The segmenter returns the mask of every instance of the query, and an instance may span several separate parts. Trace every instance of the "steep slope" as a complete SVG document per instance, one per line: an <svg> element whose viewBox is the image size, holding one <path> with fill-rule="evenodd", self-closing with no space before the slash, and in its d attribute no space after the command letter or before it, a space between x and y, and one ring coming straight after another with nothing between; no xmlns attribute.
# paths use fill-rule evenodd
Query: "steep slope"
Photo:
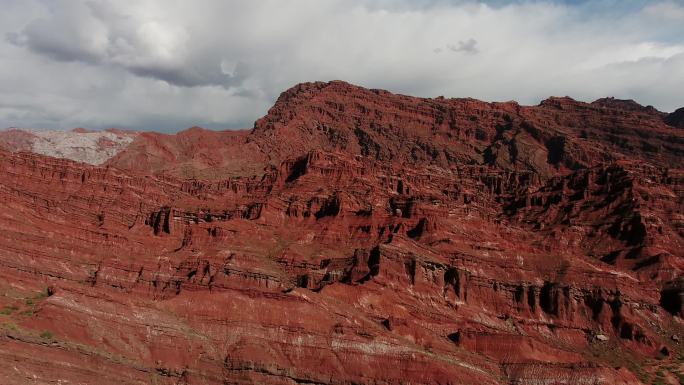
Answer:
<svg viewBox="0 0 684 385"><path fill-rule="evenodd" d="M156 174L168 174L184 178L217 179L238 175L252 175L262 173L266 162L266 158L257 146L247 141L248 131L214 131L194 127L173 135L147 132L141 134L125 150L108 160L107 164L121 169L138 171Z"/></svg>
<svg viewBox="0 0 684 385"><path fill-rule="evenodd" d="M0 379L9 384L66 382L116 384L400 384L637 384L673 380L682 375L684 295L684 173L680 159L684 133L663 123L664 114L628 101L605 99L588 104L556 97L532 107L465 100L419 99L334 82L301 84L286 92L251 132L212 132L195 128L175 135L143 134L102 168L28 153L0 152L0 357Z"/></svg>

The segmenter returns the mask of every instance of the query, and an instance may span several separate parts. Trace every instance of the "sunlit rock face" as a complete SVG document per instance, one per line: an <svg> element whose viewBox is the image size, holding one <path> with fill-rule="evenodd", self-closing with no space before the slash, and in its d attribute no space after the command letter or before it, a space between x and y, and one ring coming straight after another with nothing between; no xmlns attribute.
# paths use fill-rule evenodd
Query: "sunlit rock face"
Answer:
<svg viewBox="0 0 684 385"><path fill-rule="evenodd" d="M195 128L173 135L150 133L130 135L130 143L103 161L74 162L62 153L42 154L31 147L15 151L32 137L14 135L15 150L0 152L0 360L0 379L8 383L181 384L641 384L659 376L673 381L680 372L684 251L684 132L666 122L668 115L630 101L606 99L587 104L567 98L549 98L537 106L458 99L420 99L335 82L300 84L283 93L271 110L248 131L216 132Z"/></svg>

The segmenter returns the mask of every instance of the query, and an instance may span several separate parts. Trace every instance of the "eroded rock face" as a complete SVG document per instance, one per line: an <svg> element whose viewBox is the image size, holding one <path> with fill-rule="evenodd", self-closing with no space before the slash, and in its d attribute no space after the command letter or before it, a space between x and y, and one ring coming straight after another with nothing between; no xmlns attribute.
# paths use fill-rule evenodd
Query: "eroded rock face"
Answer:
<svg viewBox="0 0 684 385"><path fill-rule="evenodd" d="M682 132L663 123L663 114L624 101L604 100L589 104L554 97L533 108L468 100L417 99L335 82L304 84L287 91L251 132L217 133L194 129L175 136L144 134L102 168L28 153L0 152L0 307L0 359L0 377L8 384L67 382L189 384L398 384L640 384L656 374L675 379L681 348L684 174L681 164Z"/></svg>
<svg viewBox="0 0 684 385"><path fill-rule="evenodd" d="M445 167L462 164L484 164L510 170L526 170L547 177L620 159L636 157L653 162L681 167L684 150L681 135L663 122L664 114L651 107L643 107L634 102L607 98L588 104L568 98L549 98L538 106L526 107L513 103L487 103L471 99L425 99L391 94L386 91L364 89L342 82L319 83L300 84L283 93L265 117L257 121L251 136L267 153L271 159L281 160L311 149L339 150L397 164L430 164ZM289 146L280 146L284 141Z"/></svg>

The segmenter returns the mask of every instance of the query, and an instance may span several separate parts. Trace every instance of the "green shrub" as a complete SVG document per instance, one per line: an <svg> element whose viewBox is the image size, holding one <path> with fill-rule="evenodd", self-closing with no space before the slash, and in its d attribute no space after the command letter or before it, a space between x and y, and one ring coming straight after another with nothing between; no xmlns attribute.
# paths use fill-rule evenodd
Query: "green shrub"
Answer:
<svg viewBox="0 0 684 385"><path fill-rule="evenodd" d="M45 288L45 289L37 293L33 298L33 299L38 300L46 298L49 296L48 293L48 288Z"/></svg>
<svg viewBox="0 0 684 385"><path fill-rule="evenodd" d="M46 339L52 339L53 337L53 333L51 331L45 330L47 331L43 331L40 335L41 338Z"/></svg>
<svg viewBox="0 0 684 385"><path fill-rule="evenodd" d="M18 308L14 306L9 305L5 305L1 311L0 309L0 314L5 315L11 315L14 311L18 310Z"/></svg>
<svg viewBox="0 0 684 385"><path fill-rule="evenodd" d="M10 330L15 331L17 331L17 326L13 323L5 323L4 326Z"/></svg>

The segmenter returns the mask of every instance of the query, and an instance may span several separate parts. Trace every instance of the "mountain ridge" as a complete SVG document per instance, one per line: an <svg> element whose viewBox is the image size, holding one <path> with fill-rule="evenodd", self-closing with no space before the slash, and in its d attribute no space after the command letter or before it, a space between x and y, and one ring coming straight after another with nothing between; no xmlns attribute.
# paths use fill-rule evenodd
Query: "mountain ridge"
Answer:
<svg viewBox="0 0 684 385"><path fill-rule="evenodd" d="M241 133L247 136L247 142L265 142L257 144L258 147L264 146L268 148L251 149L262 153L266 157L276 157L272 163L277 163L287 157L295 156L313 148L310 143L309 147L296 141L310 142L313 137L299 137L303 126L290 128L282 127L285 131L284 136L289 135L293 137L289 139L288 145L295 146L296 150L280 155L277 149L277 143L269 143L280 138L269 138L269 129L270 120L282 118L278 109L280 105L288 105L293 101L300 103L317 102L305 97L303 102L301 96L313 90L312 98L325 99L326 90L333 90L333 95L336 93L348 96L354 102L354 97L360 97L359 101L365 98L361 94L366 96L373 95L383 98L394 98L394 103L410 102L414 105L421 103L434 105L438 110L436 114L444 114L444 110L453 114L458 114L474 112L480 108L479 113L506 114L519 118L521 124L529 124L525 117L531 115L533 118L536 113L535 109L554 108L594 109L594 112L601 112L604 108L610 111L629 111L637 114L643 119L648 120L649 128L662 131L663 127L677 127L680 123L678 118L682 109L669 114L658 111L651 106L643 106L632 100L623 100L610 97L598 99L589 103L581 102L569 97L550 97L542 101L538 105L524 106L513 101L509 102L485 102L470 98L422 98L392 93L388 91L376 89L367 89L341 81L301 83L283 92L274 105L265 116L257 120L248 136L245 130L226 130L222 131L208 130L197 126L182 130L175 134L171 134L148 132L145 137L153 136L178 135L190 138L194 133L198 136L207 135L201 133L205 131L218 132L223 132L225 137L240 137L242 134L229 134L232 132ZM332 127L333 132L326 134L330 137L320 143L315 143L316 146L326 146L330 148L335 148L335 144L329 141L334 140L339 140L343 138L333 138L343 132L347 136L345 140L352 151L359 152L359 145L358 141L363 139L357 138L357 143L349 139L350 132L341 131L336 127ZM5 144L9 131L17 131L30 133L37 130L24 130L15 128L0 131L0 144L5 150L14 151L13 144L9 142ZM107 162L113 166L119 161L122 168L131 167L133 162L122 159L118 160L109 160L127 147L125 145L113 154L108 154L106 159L101 163ZM119 135L136 138L141 132L109 129L101 132L109 132ZM367 139L374 139L377 133L364 126L361 134ZM494 145L494 158L498 158L500 147L509 147L511 143L488 143ZM99 131L89 131L85 129L76 129L71 131L80 134L93 134ZM672 155L679 157L682 153L681 144L676 142L677 147ZM15 149L27 150L30 144L17 144ZM486 133L480 132L475 134L493 136L492 127L484 127L491 132ZM314 128L310 127L305 127L307 131L326 129L321 127ZM650 134L642 130L637 134L642 137ZM489 125L502 125L501 121L489 123ZM579 133L570 131L560 133L566 135L570 133L577 135ZM308 112L305 111L303 119L309 119ZM533 151L544 151L539 145ZM477 158L481 158L481 154L470 154ZM94 161L89 161L85 159L86 163L99 164ZM435 119L449 119L445 115ZM139 144L140 146L150 150L149 146ZM467 117L471 119L477 119L477 115ZM360 151L373 151L369 147ZM380 124L371 119L370 124ZM326 103L336 103L331 100L325 100ZM465 135L473 136L472 130ZM123 158L127 155L123 153L119 158ZM439 136L431 139L441 140ZM50 151L44 151L45 154L50 155ZM520 113L527 116L515 116ZM440 136L445 136L445 132L441 132ZM475 150L482 152L482 147ZM504 156L508 155L503 148ZM481 111L486 108L491 111ZM310 105L304 107L315 108ZM321 109L321 105L314 107ZM580 132L582 136L587 132ZM53 151L53 155L60 156ZM407 154L393 154L405 156ZM433 110L428 113L435 114ZM30 137L27 133L23 136ZM663 140L663 145L668 141ZM660 124L662 119L664 125ZM481 159L476 160L481 163ZM249 170L255 172L259 170ZM471 107L473 111L468 110ZM444 150L440 148L436 150Z"/></svg>

